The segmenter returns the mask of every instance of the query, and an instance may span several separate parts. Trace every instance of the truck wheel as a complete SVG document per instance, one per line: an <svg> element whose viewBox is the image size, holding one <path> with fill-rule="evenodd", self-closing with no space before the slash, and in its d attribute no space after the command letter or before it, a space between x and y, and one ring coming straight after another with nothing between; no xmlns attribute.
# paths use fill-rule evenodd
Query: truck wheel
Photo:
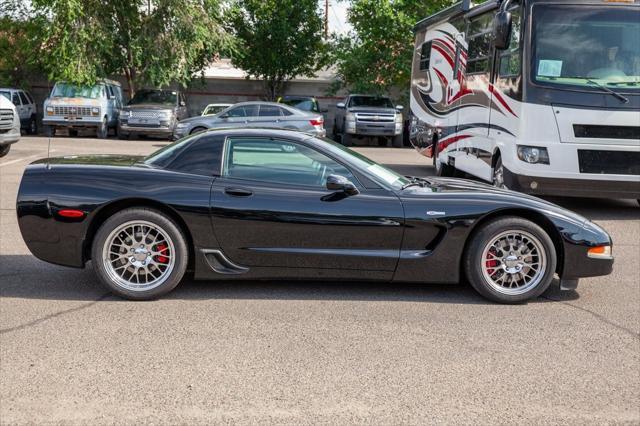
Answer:
<svg viewBox="0 0 640 426"><path fill-rule="evenodd" d="M105 139L108 138L108 130L107 119L108 118L104 117L101 124L98 128L96 133L97 137L101 139Z"/></svg>
<svg viewBox="0 0 640 426"><path fill-rule="evenodd" d="M27 128L27 133L31 135L33 135L37 134L37 124L36 117L34 116L32 116L29 122L29 124Z"/></svg>
<svg viewBox="0 0 640 426"><path fill-rule="evenodd" d="M436 170L436 175L443 177L453 177L455 174L455 169L447 164L440 163L438 156L437 141L435 139L434 144L433 164Z"/></svg>
<svg viewBox="0 0 640 426"><path fill-rule="evenodd" d="M341 137L341 143L345 146L350 147L348 146L353 146L353 137L352 135L347 133L343 133Z"/></svg>
<svg viewBox="0 0 640 426"><path fill-rule="evenodd" d="M11 146L11 145L0 146L0 157L4 157L5 156L9 153Z"/></svg>
<svg viewBox="0 0 640 426"><path fill-rule="evenodd" d="M463 264L467 279L476 291L486 298L499 303L519 303L537 297L545 291L552 282L557 262L555 247L549 235L537 224L519 217L502 217L484 225L474 233L465 251Z"/></svg>
<svg viewBox="0 0 640 426"><path fill-rule="evenodd" d="M396 148L402 148L403 146L403 136L404 135L400 134L393 137L392 146Z"/></svg>
<svg viewBox="0 0 640 426"><path fill-rule="evenodd" d="M133 300L148 300L155 299L174 289L182 279L186 270L188 261L188 249L185 236L178 225L167 216L155 210L144 208L129 208L114 214L100 227L92 244L92 262L97 275L106 287L119 296Z"/></svg>
<svg viewBox="0 0 640 426"><path fill-rule="evenodd" d="M504 178L504 168L500 155L497 159L493 172L492 182L495 187L504 189L508 189L505 183Z"/></svg>
<svg viewBox="0 0 640 426"><path fill-rule="evenodd" d="M48 137L54 137L56 133L56 130L55 126L45 126L45 135Z"/></svg>

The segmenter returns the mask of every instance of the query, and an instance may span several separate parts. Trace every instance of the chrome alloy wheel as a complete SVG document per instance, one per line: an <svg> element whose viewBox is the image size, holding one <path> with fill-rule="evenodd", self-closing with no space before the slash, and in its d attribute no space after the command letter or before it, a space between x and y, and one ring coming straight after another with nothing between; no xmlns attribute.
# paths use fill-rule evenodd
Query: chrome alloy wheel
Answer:
<svg viewBox="0 0 640 426"><path fill-rule="evenodd" d="M106 239L103 247L102 256L103 265L110 279L118 286L131 291L147 291L158 287L168 279L175 266L175 247L167 232L157 225L146 221L131 221L123 224L112 231Z"/></svg>
<svg viewBox="0 0 640 426"><path fill-rule="evenodd" d="M484 248L482 255L482 269L483 275L488 284L496 291L506 295L517 295L525 293L539 284L544 277L547 260L544 247L538 239L528 232L517 230L503 232L492 239Z"/></svg>

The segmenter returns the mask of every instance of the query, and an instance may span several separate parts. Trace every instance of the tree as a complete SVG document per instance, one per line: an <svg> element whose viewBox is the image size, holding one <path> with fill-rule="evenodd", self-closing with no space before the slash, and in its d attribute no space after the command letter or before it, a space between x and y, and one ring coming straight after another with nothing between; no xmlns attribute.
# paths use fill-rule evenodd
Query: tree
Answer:
<svg viewBox="0 0 640 426"><path fill-rule="evenodd" d="M452 4L452 0L353 0L348 12L348 19L353 28L350 34L334 37L334 59L337 70L338 83L334 89L346 87L354 91L381 94L388 92L392 87L404 89L402 93L407 93L410 81L414 37L412 29L419 20Z"/></svg>
<svg viewBox="0 0 640 426"><path fill-rule="evenodd" d="M233 65L243 69L249 76L264 80L266 97L272 101L282 93L287 82L298 76L311 76L326 64L326 47L322 38L323 30L323 22L319 13L318 0L237 0L229 15L229 21L239 43L238 50L232 58Z"/></svg>
<svg viewBox="0 0 640 426"><path fill-rule="evenodd" d="M140 85L165 86L175 81L185 86L221 52L233 49L233 39L222 26L222 0L33 0L33 5L38 12L49 18L44 29L44 61L51 80L64 80L79 84L93 83L100 77L115 74L125 75L131 96Z"/></svg>

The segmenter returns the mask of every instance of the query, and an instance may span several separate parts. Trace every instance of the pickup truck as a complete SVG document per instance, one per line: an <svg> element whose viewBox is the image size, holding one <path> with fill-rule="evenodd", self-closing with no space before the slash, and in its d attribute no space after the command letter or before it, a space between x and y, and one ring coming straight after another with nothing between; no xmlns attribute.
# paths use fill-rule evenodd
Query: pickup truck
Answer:
<svg viewBox="0 0 640 426"><path fill-rule="evenodd" d="M334 121L333 132L334 140L341 142L344 146L352 146L354 138L367 137L382 137L388 140L392 138L392 146L397 147L403 147L403 117L401 112L403 108L400 104L395 107L389 97L382 96L350 94L343 102L338 103Z"/></svg>

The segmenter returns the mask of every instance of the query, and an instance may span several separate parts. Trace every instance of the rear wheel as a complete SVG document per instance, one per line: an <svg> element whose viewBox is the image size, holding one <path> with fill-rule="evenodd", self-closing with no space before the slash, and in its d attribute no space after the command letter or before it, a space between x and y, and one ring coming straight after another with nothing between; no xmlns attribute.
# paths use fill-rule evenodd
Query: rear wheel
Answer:
<svg viewBox="0 0 640 426"><path fill-rule="evenodd" d="M37 134L37 124L36 117L34 116L32 116L29 122L27 129L27 133L31 135L33 135Z"/></svg>
<svg viewBox="0 0 640 426"><path fill-rule="evenodd" d="M2 157L6 156L9 152L11 147L11 145L3 145L5 146L0 146L0 157Z"/></svg>
<svg viewBox="0 0 640 426"><path fill-rule="evenodd" d="M537 297L545 291L552 282L557 262L555 247L550 237L541 227L530 221L517 217L504 217L488 223L474 233L464 255L464 268L467 278L476 291L486 298L499 303L518 303Z"/></svg>
<svg viewBox="0 0 640 426"><path fill-rule="evenodd" d="M92 260L95 271L105 286L119 296L134 300L148 300L157 298L174 289L182 279L186 270L188 259L188 250L185 236L173 220L158 211L142 208L130 208L111 216L98 230L92 246Z"/></svg>

